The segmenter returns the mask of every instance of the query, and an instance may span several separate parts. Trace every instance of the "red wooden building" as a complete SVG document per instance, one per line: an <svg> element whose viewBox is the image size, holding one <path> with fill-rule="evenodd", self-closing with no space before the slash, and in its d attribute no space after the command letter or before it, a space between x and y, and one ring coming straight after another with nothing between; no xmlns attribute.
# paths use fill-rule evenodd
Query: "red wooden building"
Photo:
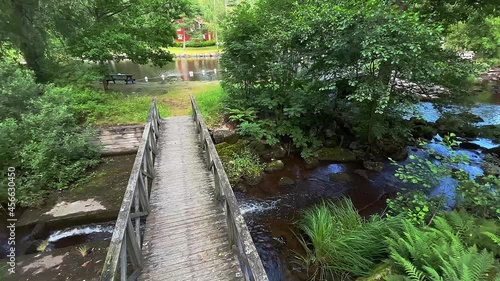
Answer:
<svg viewBox="0 0 500 281"><path fill-rule="evenodd" d="M203 39L204 41L208 41L215 40L214 36L212 31L208 30L205 26L205 23L201 17L199 17L194 20L195 23L190 27L184 28L186 27L181 27L176 30L177 38L174 38L174 41L179 42L183 42L185 37L186 42L191 40L190 32L194 32L196 30L200 30L203 34ZM179 22L177 23L182 24L185 20L181 19L177 21ZM194 40L195 42L200 41L198 40Z"/></svg>

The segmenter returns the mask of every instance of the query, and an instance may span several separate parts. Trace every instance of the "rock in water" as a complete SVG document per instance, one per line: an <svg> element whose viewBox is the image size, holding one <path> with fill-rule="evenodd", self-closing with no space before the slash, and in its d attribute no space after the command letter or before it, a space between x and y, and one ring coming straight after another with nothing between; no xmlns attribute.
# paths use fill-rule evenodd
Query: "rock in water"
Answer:
<svg viewBox="0 0 500 281"><path fill-rule="evenodd" d="M364 168L368 170L379 172L381 172L382 171L384 167L384 163L380 162L368 161L364 161L363 164Z"/></svg>
<svg viewBox="0 0 500 281"><path fill-rule="evenodd" d="M267 164L265 168L265 171L269 173L271 173L282 170L284 167L284 163L280 160L275 160L268 163Z"/></svg>
<svg viewBox="0 0 500 281"><path fill-rule="evenodd" d="M354 173L366 179L367 180L369 180L368 171L361 169L358 169L354 170Z"/></svg>
<svg viewBox="0 0 500 281"><path fill-rule="evenodd" d="M264 175L265 174L261 173L257 175L247 176L245 176L245 181L248 185L253 186L258 185L264 179Z"/></svg>
<svg viewBox="0 0 500 281"><path fill-rule="evenodd" d="M335 182L350 182L351 180L350 176L346 173L332 173L328 175L330 176L329 177L330 181Z"/></svg>
<svg viewBox="0 0 500 281"><path fill-rule="evenodd" d="M280 178L280 179L278 183L279 186L284 187L293 187L295 185L295 181L292 179L288 177L284 177Z"/></svg>
<svg viewBox="0 0 500 281"><path fill-rule="evenodd" d="M306 169L311 170L309 169L313 169L319 166L319 160L317 158L313 157L307 157L309 158L305 158L304 160L306 164Z"/></svg>
<svg viewBox="0 0 500 281"><path fill-rule="evenodd" d="M318 159L324 161L344 162L348 162L355 161L356 159L356 155L351 151L347 149L346 149L338 147L334 148L322 148L317 151Z"/></svg>

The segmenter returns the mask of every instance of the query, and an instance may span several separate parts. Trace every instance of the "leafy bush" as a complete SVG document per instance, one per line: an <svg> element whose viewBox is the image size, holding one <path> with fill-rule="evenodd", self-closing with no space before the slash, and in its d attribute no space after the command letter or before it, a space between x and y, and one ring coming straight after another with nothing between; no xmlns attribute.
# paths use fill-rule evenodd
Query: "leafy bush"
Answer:
<svg viewBox="0 0 500 281"><path fill-rule="evenodd" d="M247 148L238 153L234 153L229 161L223 161L224 169L226 172L230 182L233 184L239 182L242 177L256 177L262 174L266 165L260 162L259 156Z"/></svg>
<svg viewBox="0 0 500 281"><path fill-rule="evenodd" d="M342 199L338 204L330 203L323 203L307 210L303 214L298 226L305 236L300 236L299 238L306 252L306 256L299 257L300 263L304 265L312 276L321 280L331 280L335 277L347 273L357 276L367 276L376 263L382 261L387 255L387 248L380 244L384 241L384 235L388 235L390 230L397 231L400 227L400 218L383 219L379 216L373 216L369 219L365 219L360 216L349 199Z"/></svg>
<svg viewBox="0 0 500 281"><path fill-rule="evenodd" d="M480 252L476 246L466 246L462 240L444 220L440 220L440 224L436 224L435 227L427 227L419 229L409 221L404 221L403 227L403 233L391 230L391 234L387 239L390 254L390 258L398 273L384 278L389 281L406 280L417 281L430 280L434 281L443 280L469 281L494 280L491 271L497 264L493 254L484 249Z"/></svg>
<svg viewBox="0 0 500 281"><path fill-rule="evenodd" d="M37 205L41 203L45 194L50 190L68 188L70 184L83 176L86 170L99 162L99 149L92 141L94 133L91 129L82 127L80 117L86 107L84 102L79 104L73 101L74 97L70 95L75 92L70 88L63 88L47 87L45 95L30 102L27 112L21 115L18 120L9 118L0 123L0 156L3 160L0 165L1 171L6 171L7 167L15 167L17 184L16 197L21 206ZM6 189L3 189L0 198L3 203L6 198Z"/></svg>
<svg viewBox="0 0 500 281"><path fill-rule="evenodd" d="M41 88L35 81L33 72L13 62L8 62L0 60L0 122L8 117L18 119L25 110L31 99L36 98L41 94Z"/></svg>

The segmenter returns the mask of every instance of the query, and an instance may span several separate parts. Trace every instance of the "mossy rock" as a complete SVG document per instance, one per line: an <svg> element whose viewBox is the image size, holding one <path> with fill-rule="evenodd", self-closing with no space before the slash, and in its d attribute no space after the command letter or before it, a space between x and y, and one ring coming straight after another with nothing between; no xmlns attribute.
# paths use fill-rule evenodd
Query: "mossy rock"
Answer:
<svg viewBox="0 0 500 281"><path fill-rule="evenodd" d="M281 177L278 183L279 186L284 187L293 187L295 185L295 181L292 179L288 177Z"/></svg>
<svg viewBox="0 0 500 281"><path fill-rule="evenodd" d="M500 142L500 125L488 125L484 126L481 126L480 129L480 135L481 137L490 139L495 142L498 143Z"/></svg>
<svg viewBox="0 0 500 281"><path fill-rule="evenodd" d="M480 132L479 128L475 126L470 124L467 120L463 119L460 115L456 115L448 113L446 113L436 121L438 127L441 134L445 134L454 133L458 136L462 136L472 138L474 138L478 136Z"/></svg>
<svg viewBox="0 0 500 281"><path fill-rule="evenodd" d="M318 159L324 161L344 162L348 162L355 161L356 159L356 154L351 151L350 150L338 147L334 148L324 148L326 147L319 149L317 152Z"/></svg>
<svg viewBox="0 0 500 281"><path fill-rule="evenodd" d="M329 175L329 180L333 182L350 182L351 180L351 178L349 174L345 173L332 173L330 174Z"/></svg>
<svg viewBox="0 0 500 281"><path fill-rule="evenodd" d="M317 158L313 157L309 157L304 159L306 165L306 169L313 169L319 166L319 160Z"/></svg>
<svg viewBox="0 0 500 281"><path fill-rule="evenodd" d="M284 163L280 160L275 160L266 164L266 166L264 170L269 173L271 173L279 171L283 169L284 169Z"/></svg>
<svg viewBox="0 0 500 281"><path fill-rule="evenodd" d="M225 142L215 145L217 151L220 157L223 162L228 161L230 161L234 153L239 154L248 144L247 140L239 139L236 143L232 144L227 143Z"/></svg>
<svg viewBox="0 0 500 281"><path fill-rule="evenodd" d="M251 185L249 186L254 186L259 184L260 183L261 183L264 178L264 173L259 173L261 174L252 175L248 175L244 176L246 184Z"/></svg>

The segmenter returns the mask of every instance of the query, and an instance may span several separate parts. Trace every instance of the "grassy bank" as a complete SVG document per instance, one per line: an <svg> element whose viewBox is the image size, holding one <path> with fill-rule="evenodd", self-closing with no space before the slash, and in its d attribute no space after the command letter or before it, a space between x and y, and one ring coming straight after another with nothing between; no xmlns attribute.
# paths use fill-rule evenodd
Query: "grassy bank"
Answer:
<svg viewBox="0 0 500 281"><path fill-rule="evenodd" d="M218 82L178 82L169 84L151 83L140 83L132 85L112 85L109 89L115 92L109 93L105 93L104 108L101 113L97 115L95 123L101 125L140 124L145 122L152 96L156 96L158 106L162 117L189 115L191 111L189 95L194 96L209 127L216 126L222 119L222 102L225 97L224 93Z"/></svg>
<svg viewBox="0 0 500 281"><path fill-rule="evenodd" d="M174 47L168 48L169 52L175 55L200 55L221 52L222 50L221 48L217 49L217 46L211 46L207 47L186 47L188 48L184 49L181 47Z"/></svg>

